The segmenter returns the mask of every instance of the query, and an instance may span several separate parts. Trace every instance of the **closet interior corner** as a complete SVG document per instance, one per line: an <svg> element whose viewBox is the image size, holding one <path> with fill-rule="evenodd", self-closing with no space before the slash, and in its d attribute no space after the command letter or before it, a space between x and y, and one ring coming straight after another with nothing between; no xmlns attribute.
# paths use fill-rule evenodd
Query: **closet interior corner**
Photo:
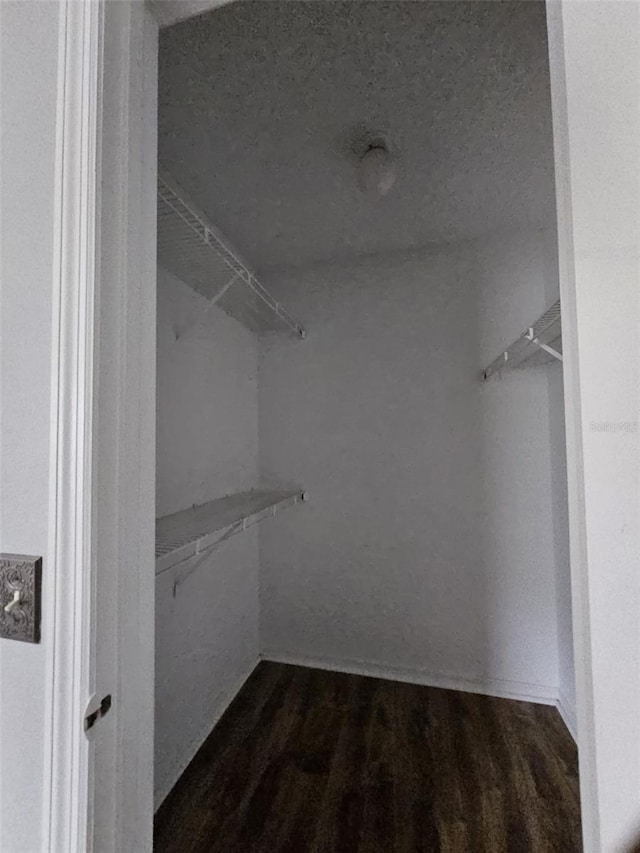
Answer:
<svg viewBox="0 0 640 853"><path fill-rule="evenodd" d="M284 683L279 701L296 705L257 757L248 755L250 734L229 736L235 765L260 774L261 818L249 791L211 807L207 827L226 826L227 850L331 850L318 841L332 820L330 789L346 734L349 701L370 693L321 671L435 690L398 699L450 715L433 721L444 739L489 731L502 744L495 719L509 719L511 742L524 763L548 749L549 785L574 822L557 828L547 812L539 817L552 849L577 850L579 827L576 727L553 143L545 3L539 2L235 1L161 30L159 64L157 397L155 806L183 801L176 792L228 707L246 714L249 701ZM288 849L275 813L297 789L308 791L311 837ZM362 760L371 774L379 721L402 719L383 685L362 746ZM225 823L224 810L268 829L253 848ZM500 849L479 835L465 847L445 846L445 835L459 831L434 816L443 850ZM310 711L316 686L324 698L331 736L321 737ZM362 799L362 822L376 783L363 777L348 789ZM524 782L514 796L523 814L531 807ZM417 769L405 795L422 803L429 791L413 790ZM425 722L420 742L437 751ZM322 747L303 745L311 728ZM266 753L283 738L273 762Z"/></svg>

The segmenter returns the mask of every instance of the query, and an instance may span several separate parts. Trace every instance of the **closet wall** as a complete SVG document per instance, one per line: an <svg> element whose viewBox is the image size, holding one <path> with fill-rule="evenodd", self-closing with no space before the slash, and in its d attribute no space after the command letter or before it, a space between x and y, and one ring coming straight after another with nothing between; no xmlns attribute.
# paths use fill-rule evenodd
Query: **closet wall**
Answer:
<svg viewBox="0 0 640 853"><path fill-rule="evenodd" d="M160 266L158 273L157 488L157 515L163 516L229 493L249 489L256 485L258 465L258 399L257 395L258 343L255 335L218 309L210 307L207 300Z"/></svg>
<svg viewBox="0 0 640 853"><path fill-rule="evenodd" d="M569 526L567 492L567 471L564 416L564 386L561 365L553 365L548 370L549 416L551 459L551 494L556 570L556 587L558 623L559 705L563 717L573 736L577 741L577 719L574 659L569 538Z"/></svg>
<svg viewBox="0 0 640 853"><path fill-rule="evenodd" d="M159 517L224 495L253 488L258 480L257 337L218 309L209 310L206 300L162 268L158 268L157 446L157 513ZM221 548L179 564L156 577L156 666L155 791L156 807L162 801L258 660L259 647L258 630L258 533L256 527L226 542Z"/></svg>
<svg viewBox="0 0 640 853"><path fill-rule="evenodd" d="M562 547L568 532L566 513L567 494L557 470L566 464L558 430L563 418L561 363L501 373L482 384L483 416L481 427L484 518L483 527L485 570L499 578L489 594L496 607L491 619L499 656L507 663L514 679L516 672L528 673L523 680L551 688L546 695L558 699L560 684L560 634L570 633L570 602L557 594L568 573L568 561ZM476 240L477 282L482 294L480 361L485 365L558 299L557 241L554 228L499 233L486 240ZM560 388L559 399L550 400L550 381Z"/></svg>
<svg viewBox="0 0 640 853"><path fill-rule="evenodd" d="M262 641L267 657L306 661L332 667L383 668L397 671L474 675L484 642L483 594L478 547L480 531L479 448L476 436L480 400L474 377L477 371L477 294L471 286L472 269L468 258L445 250L368 258L349 265L325 265L271 277L268 285L308 322L308 337L294 360L267 342L262 349L260 376L260 422L261 474L267 478L278 471L304 483L310 497L305 513L283 518L261 531L261 571ZM278 413L288 411L284 423Z"/></svg>
<svg viewBox="0 0 640 853"><path fill-rule="evenodd" d="M262 643L267 657L308 662L508 695L531 696L554 702L558 694L558 616L556 598L556 560L551 493L552 458L547 367L518 372L480 384L478 370L547 307L546 285L557 279L551 234L535 231L504 234L430 251L366 259L352 265L327 265L270 276L269 287L308 323L308 339L293 360L267 342L262 348L260 375L260 452L263 478L279 472L304 483L311 497L304 514L284 516L261 530L261 587Z"/></svg>

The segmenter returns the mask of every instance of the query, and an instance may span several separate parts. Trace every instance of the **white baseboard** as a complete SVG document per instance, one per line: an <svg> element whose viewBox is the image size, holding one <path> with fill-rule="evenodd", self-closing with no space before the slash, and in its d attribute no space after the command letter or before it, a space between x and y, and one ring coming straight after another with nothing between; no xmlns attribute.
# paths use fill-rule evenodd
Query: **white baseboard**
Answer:
<svg viewBox="0 0 640 853"><path fill-rule="evenodd" d="M160 791L156 793L154 805L154 814L158 810L168 795L180 778L224 714L262 658L258 655L255 661L250 667L232 686L223 696L213 716L201 738L194 741L193 747L177 768L172 781L168 780Z"/></svg>
<svg viewBox="0 0 640 853"><path fill-rule="evenodd" d="M559 696L556 702L556 707L575 743L577 744L577 718L575 709L567 700L567 698L561 690Z"/></svg>
<svg viewBox="0 0 640 853"><path fill-rule="evenodd" d="M414 668L397 667L379 663L359 660L316 658L308 657L288 652L268 650L262 653L261 658L269 661L379 678L490 696L530 702L541 704L558 706L558 689L553 686L498 679L475 680L441 673L436 673Z"/></svg>

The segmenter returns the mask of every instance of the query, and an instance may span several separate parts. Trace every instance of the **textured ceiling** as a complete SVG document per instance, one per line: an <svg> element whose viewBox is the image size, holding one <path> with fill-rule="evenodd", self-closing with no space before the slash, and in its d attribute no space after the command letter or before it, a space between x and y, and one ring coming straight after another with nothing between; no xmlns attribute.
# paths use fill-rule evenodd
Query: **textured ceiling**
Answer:
<svg viewBox="0 0 640 853"><path fill-rule="evenodd" d="M552 137L544 3L533 2L452 2L326 2L260 2L236 3L169 28L160 35L160 162L260 271L469 238L497 229L542 223L554 215ZM384 131L398 156L399 176L393 191L385 198L371 199L357 190L352 142L364 130Z"/></svg>

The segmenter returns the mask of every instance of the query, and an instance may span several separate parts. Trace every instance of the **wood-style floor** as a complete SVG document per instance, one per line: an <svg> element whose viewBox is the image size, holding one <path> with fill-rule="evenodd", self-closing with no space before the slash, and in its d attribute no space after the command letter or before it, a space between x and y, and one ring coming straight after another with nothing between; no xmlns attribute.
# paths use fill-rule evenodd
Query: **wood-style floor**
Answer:
<svg viewBox="0 0 640 853"><path fill-rule="evenodd" d="M573 853L581 850L576 748L556 710L551 707L273 663L260 663L156 816L155 849L159 853L420 853Z"/></svg>

